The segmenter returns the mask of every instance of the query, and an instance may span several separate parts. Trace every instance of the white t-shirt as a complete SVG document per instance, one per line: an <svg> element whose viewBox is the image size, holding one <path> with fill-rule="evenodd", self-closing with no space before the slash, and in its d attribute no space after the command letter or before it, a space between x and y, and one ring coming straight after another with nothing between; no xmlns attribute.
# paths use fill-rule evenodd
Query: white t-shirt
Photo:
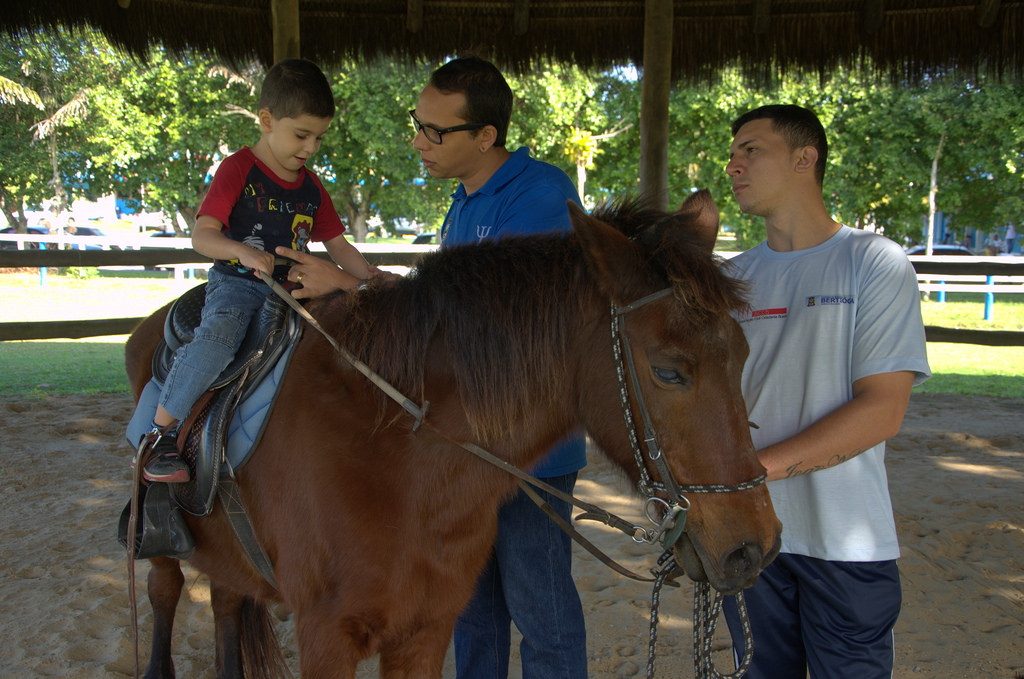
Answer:
<svg viewBox="0 0 1024 679"><path fill-rule="evenodd" d="M790 252L774 252L764 243L731 259L737 277L750 281L750 306L737 315L751 349L743 373L743 391L751 422L761 427L751 432L757 450L792 436L851 399L853 381L870 375L900 371L915 371L915 386L930 377L916 275L901 248L888 238L843 226L831 239L814 248ZM835 561L878 561L898 558L899 551L884 462L884 442L846 462L824 470L767 484L776 512L783 525L782 551Z"/></svg>

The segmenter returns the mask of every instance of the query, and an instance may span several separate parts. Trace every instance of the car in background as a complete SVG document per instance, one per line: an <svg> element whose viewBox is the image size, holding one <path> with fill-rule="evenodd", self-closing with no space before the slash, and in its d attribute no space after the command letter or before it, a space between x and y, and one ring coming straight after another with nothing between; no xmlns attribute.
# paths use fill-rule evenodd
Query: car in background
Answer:
<svg viewBox="0 0 1024 679"><path fill-rule="evenodd" d="M101 229L91 226L72 224L65 226L65 234L69 236L83 236L104 237L107 235ZM102 246L91 244L84 244L85 250L103 250ZM80 250L83 246L76 244L73 247ZM112 246L111 249L121 249L117 246Z"/></svg>
<svg viewBox="0 0 1024 679"><path fill-rule="evenodd" d="M90 226L85 226L69 225L65 230L66 235L85 236L97 236L102 237L107 235L103 231L98 228Z"/></svg>
<svg viewBox="0 0 1024 679"><path fill-rule="evenodd" d="M932 255L939 256L976 256L973 252L967 248L962 246L946 244L937 244L932 246ZM926 255L926 245L917 245L904 250L908 256L921 256Z"/></svg>
<svg viewBox="0 0 1024 679"><path fill-rule="evenodd" d="M30 235L46 235L50 232L43 227L35 226L30 226L26 229L26 233ZM2 240L0 243L0 249L7 250L18 250L18 243L8 240ZM34 242L26 242L24 248L34 250L39 249L40 243ZM0 230L0 234L13 234L17 233L14 227L8 227Z"/></svg>
<svg viewBox="0 0 1024 679"><path fill-rule="evenodd" d="M412 241L412 244L432 244L436 243L437 234L432 232L416 235Z"/></svg>

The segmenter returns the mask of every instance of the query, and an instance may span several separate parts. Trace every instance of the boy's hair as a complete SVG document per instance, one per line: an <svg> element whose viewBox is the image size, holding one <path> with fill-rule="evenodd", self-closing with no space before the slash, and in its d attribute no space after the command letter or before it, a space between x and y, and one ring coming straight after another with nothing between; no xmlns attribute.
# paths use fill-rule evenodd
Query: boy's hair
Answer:
<svg viewBox="0 0 1024 679"><path fill-rule="evenodd" d="M315 64L303 59L284 59L273 66L268 72L262 84L257 110L267 109L275 119L299 117L303 115L310 115L319 118L333 118L336 110L334 96L327 78Z"/></svg>
<svg viewBox="0 0 1024 679"><path fill-rule="evenodd" d="M815 169L815 175L819 185L823 183L828 153L828 145L824 129L819 119L813 111L796 105L766 105L747 112L733 122L731 130L734 137L742 126L754 120L767 118L772 121L773 129L783 137L791 150L812 145L819 153Z"/></svg>
<svg viewBox="0 0 1024 679"><path fill-rule="evenodd" d="M498 147L505 147L511 115L513 96L510 87L499 70L488 61L475 57L454 58L433 72L429 83L444 94L461 93L466 97L466 109L461 116L469 123L480 123L494 126L498 132L494 145Z"/></svg>

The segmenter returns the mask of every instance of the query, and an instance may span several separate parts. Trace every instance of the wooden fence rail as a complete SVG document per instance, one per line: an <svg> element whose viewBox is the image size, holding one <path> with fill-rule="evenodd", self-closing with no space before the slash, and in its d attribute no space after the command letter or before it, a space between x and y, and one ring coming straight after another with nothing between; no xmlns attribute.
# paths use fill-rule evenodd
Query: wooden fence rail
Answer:
<svg viewBox="0 0 1024 679"><path fill-rule="evenodd" d="M210 264L209 260L188 249L147 248L136 250L46 250L0 251L0 269L14 267L69 267L148 266L192 264ZM920 280L930 280L929 289L937 289L935 282L948 277L983 276L973 289L970 284L956 283L956 291L966 288L983 292L1020 293L1024 274L1024 258L911 257ZM11 340L78 338L129 334L142 318L115 318L72 321L45 321L0 323L0 341ZM1024 346L1024 332L1014 331L971 330L926 326L926 337L929 342L964 343L989 346ZM419 257L437 246L375 244L356 244L369 263L381 266L414 266ZM1000 283L992 283L989 277L999 277ZM328 257L324 252L313 252L319 256Z"/></svg>

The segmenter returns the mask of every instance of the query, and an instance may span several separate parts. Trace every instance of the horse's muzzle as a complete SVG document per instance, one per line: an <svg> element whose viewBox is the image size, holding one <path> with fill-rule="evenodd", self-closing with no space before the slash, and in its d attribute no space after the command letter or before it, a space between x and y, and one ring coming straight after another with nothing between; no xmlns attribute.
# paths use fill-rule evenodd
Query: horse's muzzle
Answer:
<svg viewBox="0 0 1024 679"><path fill-rule="evenodd" d="M718 563L705 565L706 557L702 557L688 535L684 533L673 547L676 562L682 566L688 577L695 581L708 581L715 590L727 595L732 595L753 585L760 573L776 556L780 547L780 540L777 539L769 553L765 554L759 546L754 544L743 544L723 555Z"/></svg>

